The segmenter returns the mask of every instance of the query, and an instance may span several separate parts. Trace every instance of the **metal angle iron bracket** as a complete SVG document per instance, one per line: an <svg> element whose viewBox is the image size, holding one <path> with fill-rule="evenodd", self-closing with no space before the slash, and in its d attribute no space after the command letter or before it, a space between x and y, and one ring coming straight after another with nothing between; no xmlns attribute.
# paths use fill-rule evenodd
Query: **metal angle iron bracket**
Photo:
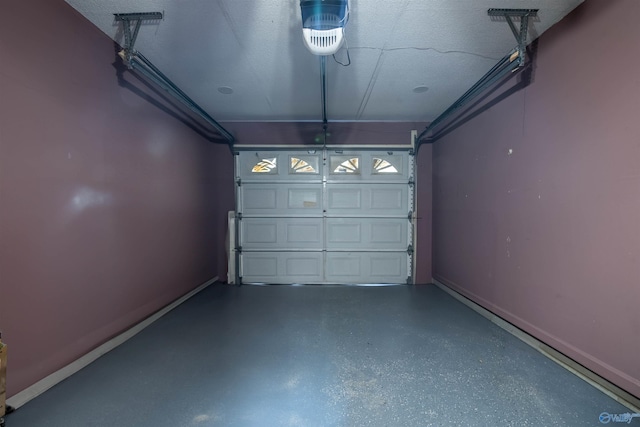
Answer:
<svg viewBox="0 0 640 427"><path fill-rule="evenodd" d="M135 53L134 46L142 21L157 20L162 20L164 15L160 12L145 12L141 13L118 13L114 14L116 22L123 22L124 44L124 48L121 55L129 68L131 68L130 61ZM134 28L132 33L132 24L134 24Z"/></svg>
<svg viewBox="0 0 640 427"><path fill-rule="evenodd" d="M538 9L508 9L492 8L487 11L489 16L500 17L504 17L517 41L517 50L518 66L521 67L525 65L525 57L529 18L530 17L537 17ZM520 27L518 30L513 21L512 17L518 17L520 20Z"/></svg>

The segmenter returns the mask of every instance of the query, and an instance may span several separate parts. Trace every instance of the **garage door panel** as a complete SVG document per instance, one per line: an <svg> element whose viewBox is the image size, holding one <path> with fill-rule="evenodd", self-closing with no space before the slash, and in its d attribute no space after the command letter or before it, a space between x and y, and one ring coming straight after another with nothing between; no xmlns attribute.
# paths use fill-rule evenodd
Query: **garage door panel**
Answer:
<svg viewBox="0 0 640 427"><path fill-rule="evenodd" d="M354 280L359 281L362 274L362 257L358 254L347 254L343 253L339 254L331 253L327 253L327 280L331 281L347 283L353 283Z"/></svg>
<svg viewBox="0 0 640 427"><path fill-rule="evenodd" d="M349 252L327 252L327 266L325 279L329 282L338 283L405 283L408 276L408 269L407 254L399 252L373 252L369 253Z"/></svg>
<svg viewBox="0 0 640 427"><path fill-rule="evenodd" d="M240 224L241 228L240 232L243 250L274 250L276 251L284 249L311 249L322 250L323 244L323 223L322 218L253 218L249 217L242 220Z"/></svg>
<svg viewBox="0 0 640 427"><path fill-rule="evenodd" d="M341 246L348 246L353 247L362 246L363 242L362 231L362 224L358 221L351 221L336 219L327 219L327 248L338 248Z"/></svg>
<svg viewBox="0 0 640 427"><path fill-rule="evenodd" d="M362 207L362 190L359 188L337 188L333 187L328 190L328 210L348 210L359 211Z"/></svg>
<svg viewBox="0 0 640 427"><path fill-rule="evenodd" d="M287 209L292 210L301 209L305 210L322 209L322 192L321 188L313 187L303 187L301 188L289 188L287 194Z"/></svg>
<svg viewBox="0 0 640 427"><path fill-rule="evenodd" d="M385 215L392 215L406 217L408 212L408 202L409 192L407 184L365 184L341 183L339 184L329 184L327 187L328 204L327 209L327 215L331 216L354 215L370 216Z"/></svg>
<svg viewBox="0 0 640 427"><path fill-rule="evenodd" d="M273 222L257 221L246 220L241 222L243 228L241 236L244 237L244 247L255 247L262 246L273 247L278 243L277 232L277 224Z"/></svg>
<svg viewBox="0 0 640 427"><path fill-rule="evenodd" d="M278 277L278 253L242 253L242 275L246 278L260 278L260 281L269 281L269 279L274 280Z"/></svg>
<svg viewBox="0 0 640 427"><path fill-rule="evenodd" d="M277 198L278 190L275 186L266 187L264 186L259 186L255 187L246 187L243 191L244 195L243 200L244 204L243 209L245 212L250 211L272 211L278 208Z"/></svg>
<svg viewBox="0 0 640 427"><path fill-rule="evenodd" d="M387 188L371 188L370 209L374 210L397 211L399 212L407 210L406 199L406 186L401 187Z"/></svg>
<svg viewBox="0 0 640 427"><path fill-rule="evenodd" d="M293 254L286 259L284 264L285 270L285 275L291 277L303 277L312 279L317 278L321 278L322 274L322 254L312 253L307 253L303 254Z"/></svg>
<svg viewBox="0 0 640 427"><path fill-rule="evenodd" d="M278 284L301 283L323 283L323 252L284 252L243 252L241 256L242 272L243 281L249 283L271 283Z"/></svg>
<svg viewBox="0 0 640 427"><path fill-rule="evenodd" d="M260 215L279 216L311 215L322 216L322 187L318 184L296 184L284 185L279 183L263 184L251 183L241 185L239 196L241 200L240 208L243 216Z"/></svg>
<svg viewBox="0 0 640 427"><path fill-rule="evenodd" d="M407 231L408 225L408 220L403 219L401 220L389 220L385 221L373 220L370 225L370 242L373 246L388 245L395 248L406 248L408 245L407 239L408 239Z"/></svg>
<svg viewBox="0 0 640 427"><path fill-rule="evenodd" d="M326 218L327 250L343 250L366 251L393 250L406 251L408 246L408 229L409 223L407 219L400 218Z"/></svg>
<svg viewBox="0 0 640 427"><path fill-rule="evenodd" d="M406 276L406 254L384 253L386 254L374 254L369 259L369 271L372 278L379 278L381 279L389 277L395 277Z"/></svg>
<svg viewBox="0 0 640 427"><path fill-rule="evenodd" d="M299 219L287 219L285 225L285 236L284 240L287 245L298 246L301 244L307 244L311 245L315 248L322 249L323 229L323 225L320 219L305 220Z"/></svg>

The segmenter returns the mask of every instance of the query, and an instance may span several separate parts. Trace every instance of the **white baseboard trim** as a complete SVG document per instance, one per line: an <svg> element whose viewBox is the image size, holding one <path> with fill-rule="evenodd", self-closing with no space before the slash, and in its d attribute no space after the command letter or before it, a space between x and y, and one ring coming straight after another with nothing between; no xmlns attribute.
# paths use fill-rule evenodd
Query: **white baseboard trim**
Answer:
<svg viewBox="0 0 640 427"><path fill-rule="evenodd" d="M432 279L432 283L447 293L496 325L535 349L546 357L569 371L616 401L637 413L640 413L640 401L635 397L604 378L589 370L563 354L498 316L461 294L435 279Z"/></svg>
<svg viewBox="0 0 640 427"><path fill-rule="evenodd" d="M175 308L218 280L216 276L166 306L122 333L101 345L68 365L62 368L8 399L7 398L6 404L16 409L20 407L82 369L97 359L125 342L136 335Z"/></svg>

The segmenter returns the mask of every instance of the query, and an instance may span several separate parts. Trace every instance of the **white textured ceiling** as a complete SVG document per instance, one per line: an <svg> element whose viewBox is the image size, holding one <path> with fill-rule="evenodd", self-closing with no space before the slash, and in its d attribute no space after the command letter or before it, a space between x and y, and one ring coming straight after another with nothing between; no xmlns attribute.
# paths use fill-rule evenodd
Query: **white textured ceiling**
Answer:
<svg viewBox="0 0 640 427"><path fill-rule="evenodd" d="M114 40L123 45L121 26L114 19L113 13L148 12L164 12L164 20L147 23L141 27L135 47L217 120L285 120L289 121L322 120L319 58L305 49L302 38L299 0L67 0L68 3ZM584 0L350 0L351 12L346 34L352 64L345 68L327 57L327 114L329 120L357 121L361 120L430 121L441 113L516 45L516 41L506 22L492 19L487 14L488 8L539 8L538 17L530 23L529 40L541 34ZM233 93L227 96L217 90L223 86L232 87ZM423 93L414 93L412 89L424 85L430 89ZM336 57L346 61L344 49Z"/></svg>

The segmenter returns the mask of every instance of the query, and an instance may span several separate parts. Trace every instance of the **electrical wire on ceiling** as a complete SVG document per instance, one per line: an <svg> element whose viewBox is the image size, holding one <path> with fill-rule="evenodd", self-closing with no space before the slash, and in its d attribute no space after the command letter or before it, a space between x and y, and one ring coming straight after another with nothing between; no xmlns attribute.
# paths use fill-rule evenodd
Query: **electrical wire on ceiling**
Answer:
<svg viewBox="0 0 640 427"><path fill-rule="evenodd" d="M337 59L335 54L332 55L333 58L335 62L342 66L349 66L351 63L350 55L349 50L348 41L345 33L344 38L345 50L347 58L347 62L345 63L341 62Z"/></svg>
<svg viewBox="0 0 640 427"><path fill-rule="evenodd" d="M341 62L337 59L335 54L332 55L334 61L340 65L345 66L349 66L351 63L348 42L346 35L345 28L349 18L350 10L349 3L347 2L345 14L344 18L340 22L343 29L343 34L346 54L347 56L347 62L345 63Z"/></svg>

